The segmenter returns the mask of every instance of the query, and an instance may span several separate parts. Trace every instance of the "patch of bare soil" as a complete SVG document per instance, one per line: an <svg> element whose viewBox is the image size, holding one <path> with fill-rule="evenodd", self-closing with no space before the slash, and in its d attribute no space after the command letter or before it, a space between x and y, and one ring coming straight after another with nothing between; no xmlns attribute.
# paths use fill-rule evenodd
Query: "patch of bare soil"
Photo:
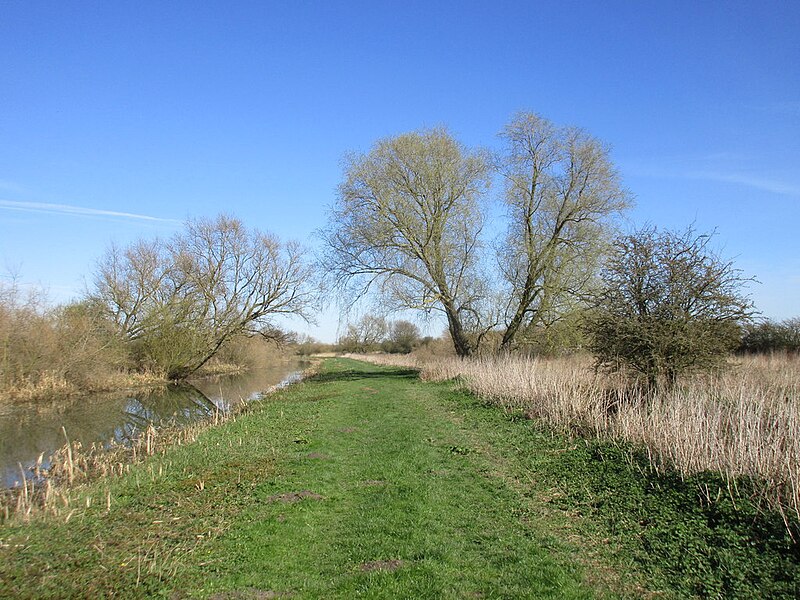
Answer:
<svg viewBox="0 0 800 600"><path fill-rule="evenodd" d="M360 483L364 486L382 486L387 484L387 482L383 480L365 480Z"/></svg>
<svg viewBox="0 0 800 600"><path fill-rule="evenodd" d="M274 502L291 503L298 502L305 499L318 500L322 500L324 497L308 490L303 490L298 492L291 492L270 496L268 499L269 502Z"/></svg>
<svg viewBox="0 0 800 600"><path fill-rule="evenodd" d="M405 563L401 560L392 559L388 560L381 560L364 563L360 565L360 570L363 572L367 572L382 571L393 572L400 568Z"/></svg>
<svg viewBox="0 0 800 600"><path fill-rule="evenodd" d="M280 598L287 598L292 595L268 590L262 590L250 588L217 593L210 596L210 600L270 600Z"/></svg>
<svg viewBox="0 0 800 600"><path fill-rule="evenodd" d="M315 452L313 452L306 455L306 458L312 459L325 460L329 460L330 458L331 457L323 453Z"/></svg>

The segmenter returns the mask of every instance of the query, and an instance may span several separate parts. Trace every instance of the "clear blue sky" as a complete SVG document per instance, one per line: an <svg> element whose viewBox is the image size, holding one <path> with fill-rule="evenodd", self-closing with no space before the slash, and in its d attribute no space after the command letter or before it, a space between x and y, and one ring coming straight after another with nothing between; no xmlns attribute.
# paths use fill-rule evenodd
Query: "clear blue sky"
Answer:
<svg viewBox="0 0 800 600"><path fill-rule="evenodd" d="M746 272L762 281L750 291L764 315L782 320L800 313L800 2L592 2L432 2L428 1L266 2L34 2L0 1L0 268L18 270L25 282L42 283L56 302L76 296L111 239L123 244L140 236L169 235L186 217L231 212L256 227L314 244L313 231L322 226L341 174L341 155L350 150L367 150L376 139L427 126L446 125L467 144L493 145L503 124L518 110L532 110L558 123L581 126L613 146L613 157L637 202L631 222L718 230L717 244ZM315 335L332 340L337 325L328 321Z"/></svg>

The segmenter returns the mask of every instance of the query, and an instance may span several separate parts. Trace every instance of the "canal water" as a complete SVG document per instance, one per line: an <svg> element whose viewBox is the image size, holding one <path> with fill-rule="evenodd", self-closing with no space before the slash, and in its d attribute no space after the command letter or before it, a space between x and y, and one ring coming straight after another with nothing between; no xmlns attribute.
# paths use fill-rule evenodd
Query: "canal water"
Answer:
<svg viewBox="0 0 800 600"><path fill-rule="evenodd" d="M167 425L186 425L212 415L217 411L225 413L240 404L255 399L264 391L276 385L286 384L298 379L301 372L310 364L303 361L286 361L264 368L255 369L242 374L208 379L188 384L170 385L155 389L145 389L120 393L86 395L56 402L0 406L0 484L6 487L18 486L22 478L21 468L30 477L30 469L43 452L45 459L65 443L64 430L70 441L79 440L85 447L95 443L119 442L125 443L152 424L157 428Z"/></svg>

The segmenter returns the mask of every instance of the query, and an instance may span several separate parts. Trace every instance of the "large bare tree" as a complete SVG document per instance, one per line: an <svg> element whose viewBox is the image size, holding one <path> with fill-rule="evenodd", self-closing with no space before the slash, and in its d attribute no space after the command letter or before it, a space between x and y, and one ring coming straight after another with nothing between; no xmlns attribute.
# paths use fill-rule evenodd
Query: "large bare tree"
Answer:
<svg viewBox="0 0 800 600"><path fill-rule="evenodd" d="M456 352L460 357L470 355L490 325L483 321L481 310L487 292L478 273L478 254L484 218L480 203L489 183L489 164L483 153L466 149L444 129L429 129L380 140L368 154L350 156L346 161L344 177L324 235L327 244L326 267L340 288L348 290L352 297L362 296L374 286L397 307L443 312Z"/></svg>
<svg viewBox="0 0 800 600"><path fill-rule="evenodd" d="M230 339L240 333L272 336L276 330L271 319L283 313L308 317L312 299L310 284L311 272L300 247L294 243L284 243L272 236L247 228L237 219L222 215L213 220L205 219L189 221L184 230L168 241L154 240L137 242L124 249L112 247L99 264L95 278L94 297L103 303L122 332L156 368L162 369L172 378L185 377L203 366Z"/></svg>
<svg viewBox="0 0 800 600"><path fill-rule="evenodd" d="M519 113L506 127L501 136L505 142L505 150L495 163L505 182L505 199L509 221L507 234L500 248L499 259L501 273L508 286L505 307L505 328L500 350L510 350L521 330L538 325L547 325L564 313L566 308L582 295L597 269L597 260L609 240L613 217L628 206L629 198L603 144L580 129L557 127L537 114Z"/></svg>

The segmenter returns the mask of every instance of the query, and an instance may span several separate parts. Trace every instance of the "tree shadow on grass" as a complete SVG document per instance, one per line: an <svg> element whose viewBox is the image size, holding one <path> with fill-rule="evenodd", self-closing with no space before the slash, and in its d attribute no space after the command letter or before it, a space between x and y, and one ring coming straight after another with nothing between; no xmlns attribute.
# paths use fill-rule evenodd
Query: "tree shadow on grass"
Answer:
<svg viewBox="0 0 800 600"><path fill-rule="evenodd" d="M379 371L364 370L358 369L347 369L315 374L306 381L310 382L321 383L370 379L405 379L409 380L418 378L419 372L416 370L404 368L384 368Z"/></svg>

